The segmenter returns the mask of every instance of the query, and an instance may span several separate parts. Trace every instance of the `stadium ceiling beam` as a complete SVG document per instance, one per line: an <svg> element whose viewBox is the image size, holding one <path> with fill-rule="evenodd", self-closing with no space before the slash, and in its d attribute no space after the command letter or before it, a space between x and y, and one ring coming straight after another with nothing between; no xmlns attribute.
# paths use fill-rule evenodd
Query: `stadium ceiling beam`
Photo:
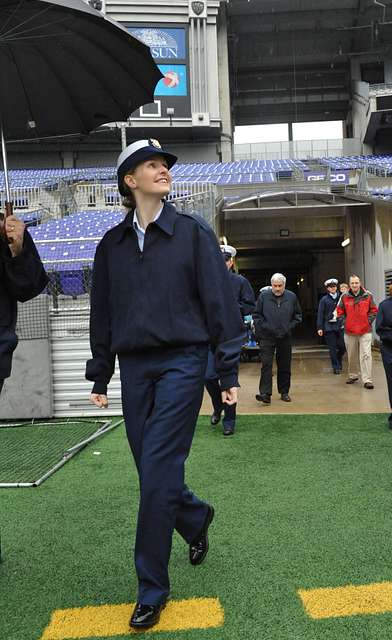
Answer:
<svg viewBox="0 0 392 640"><path fill-rule="evenodd" d="M258 109L238 109L234 107L234 121L236 126L267 124L280 124L286 122L295 122L302 123L318 121L345 120L347 116L349 105L328 105L328 107L321 105L313 105L313 110L302 108L296 111L293 104L289 109L270 110L257 108Z"/></svg>
<svg viewBox="0 0 392 640"><path fill-rule="evenodd" d="M302 65L296 67L296 78L304 76L330 77L338 75L346 75L349 71L348 62L342 62L333 65L331 69L331 64L319 65L310 67ZM242 79L248 76L251 78L258 74L266 78L274 78L292 76L293 74L292 68L285 67L281 68L277 67L273 68L266 66L254 67L249 71L247 64L242 67L238 67L237 71L240 73Z"/></svg>
<svg viewBox="0 0 392 640"><path fill-rule="evenodd" d="M348 89L346 84L341 83L337 85L314 85L310 84L305 86L291 86L281 87L275 86L267 88L261 87L256 87L253 85L237 87L236 97L250 95L270 98L276 96L277 100L284 96L289 96L294 99L299 95L306 98L307 96L333 94L345 94L345 98L350 96L348 94Z"/></svg>
<svg viewBox="0 0 392 640"><path fill-rule="evenodd" d="M316 72L319 66L325 67L326 65L345 64L349 67L349 55L339 55L338 48L326 51L312 51L297 55L302 69L307 68ZM245 56L237 59L236 67L237 73L246 66L248 73L257 70L263 71L263 61L265 60L267 69L273 69L272 59L275 63L280 72L283 69L293 72L293 62L292 55L276 55L274 59L271 55L266 59L261 56L257 58L248 56L248 61Z"/></svg>
<svg viewBox="0 0 392 640"><path fill-rule="evenodd" d="M277 95L269 97L262 97L255 95L251 97L236 96L234 100L236 107L260 106L271 105L279 105L279 108L285 104L292 104L297 103L297 107L300 104L308 104L321 103L323 104L331 100L335 103L347 103L350 99L350 94L347 92L342 92L338 94L331 93L331 95L323 94L299 94L298 91L296 95Z"/></svg>
<svg viewBox="0 0 392 640"><path fill-rule="evenodd" d="M328 0L328 4L323 0L289 0L277 2L276 0L253 0L247 3L242 0L228 0L227 7L229 17L238 16L247 16L261 13L267 16L272 15L300 13L301 14L311 11L318 13L326 9L326 3L328 8L336 11L344 9L356 9L357 4L357 0Z"/></svg>
<svg viewBox="0 0 392 640"><path fill-rule="evenodd" d="M248 35L249 31L257 33L259 37L264 37L267 33L272 33L276 35L290 31L299 31L301 30L317 32L329 29L335 29L339 26L351 26L353 23L353 10L331 10L329 7L319 12L310 11L306 13L300 13L290 12L283 14L260 14L249 16L242 16L237 19L230 19L230 32L238 36L244 35Z"/></svg>

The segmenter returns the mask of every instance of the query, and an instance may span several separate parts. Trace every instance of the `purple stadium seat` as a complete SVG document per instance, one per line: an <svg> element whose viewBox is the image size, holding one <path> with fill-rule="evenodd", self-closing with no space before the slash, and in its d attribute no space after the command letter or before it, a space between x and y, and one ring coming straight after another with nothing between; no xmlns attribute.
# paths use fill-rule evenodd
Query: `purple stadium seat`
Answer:
<svg viewBox="0 0 392 640"><path fill-rule="evenodd" d="M60 286L61 290L64 295L69 295L73 297L84 294L86 292L84 283L83 274L81 270L71 270L69 271L61 271L59 274Z"/></svg>

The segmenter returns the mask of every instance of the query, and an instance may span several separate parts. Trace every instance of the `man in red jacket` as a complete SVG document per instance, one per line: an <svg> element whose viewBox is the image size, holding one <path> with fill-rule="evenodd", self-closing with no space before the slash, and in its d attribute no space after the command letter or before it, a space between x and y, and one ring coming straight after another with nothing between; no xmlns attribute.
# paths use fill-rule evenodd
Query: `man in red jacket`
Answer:
<svg viewBox="0 0 392 640"><path fill-rule="evenodd" d="M349 374L346 383L351 384L359 380L359 376L358 371L360 370L363 384L366 389L373 389L374 387L371 376L372 372L372 356L371 352L372 338L372 329L371 325L375 318L378 310L371 293L364 289L358 276L352 275L349 280L350 287L347 293L343 294L337 306L337 316L345 318L345 333L344 337L348 356L348 366Z"/></svg>

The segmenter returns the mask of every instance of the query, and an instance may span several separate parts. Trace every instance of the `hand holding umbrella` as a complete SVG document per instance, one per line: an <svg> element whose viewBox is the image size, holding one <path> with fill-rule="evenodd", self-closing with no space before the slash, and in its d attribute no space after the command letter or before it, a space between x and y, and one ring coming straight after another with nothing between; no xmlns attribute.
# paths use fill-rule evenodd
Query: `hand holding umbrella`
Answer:
<svg viewBox="0 0 392 640"><path fill-rule="evenodd" d="M13 257L15 257L20 254L23 248L23 244L25 225L22 221L15 217L16 216L11 215L6 217L3 221L0 221L0 228L2 235L6 236L10 251Z"/></svg>

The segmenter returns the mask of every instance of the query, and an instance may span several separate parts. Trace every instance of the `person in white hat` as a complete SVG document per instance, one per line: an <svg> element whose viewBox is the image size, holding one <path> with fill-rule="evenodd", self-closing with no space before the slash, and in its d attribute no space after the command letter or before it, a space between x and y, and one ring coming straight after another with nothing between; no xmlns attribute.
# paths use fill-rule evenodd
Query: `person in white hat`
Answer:
<svg viewBox="0 0 392 640"><path fill-rule="evenodd" d="M319 301L317 317L317 334L324 338L329 350L332 368L334 374L341 374L342 370L342 360L346 351L344 339L343 321L336 318L336 308L339 302L338 285L338 280L335 278L329 278L323 283L326 288L326 293Z"/></svg>
<svg viewBox="0 0 392 640"><path fill-rule="evenodd" d="M107 386L113 373L116 354L120 365L123 410L127 435L139 475L140 498L135 550L135 563L138 580L137 602L129 624L136 629L145 629L156 624L169 595L170 587L168 569L174 528L189 545L189 562L198 566L208 553L208 530L214 516L214 508L194 495L184 483L184 464L189 453L203 395L208 346L213 345L216 369L219 375L223 402L234 405L237 400L239 354L243 338L243 324L234 299L229 279L214 232L202 218L178 213L173 205L165 201L172 184L170 169L178 158L162 148L158 140L146 139L132 143L120 154L117 165L118 185L128 211L124 221L106 233L97 248L94 265L91 298L90 336L92 359L87 362L86 377L94 382L91 400L98 407L107 407Z"/></svg>
<svg viewBox="0 0 392 640"><path fill-rule="evenodd" d="M211 417L211 424L214 426L219 423L223 411L223 436L231 436L234 434L236 421L236 404L230 405L222 402L221 390L219 382L219 378L215 366L213 353L210 349L208 357L208 363L205 378L205 386L211 398L213 407L213 413ZM234 263L234 259L237 253L235 248L229 245L219 245L227 268L229 272L230 282L233 292L236 301L243 319L253 313L255 306L255 296L252 287L247 279L243 276L233 271Z"/></svg>

